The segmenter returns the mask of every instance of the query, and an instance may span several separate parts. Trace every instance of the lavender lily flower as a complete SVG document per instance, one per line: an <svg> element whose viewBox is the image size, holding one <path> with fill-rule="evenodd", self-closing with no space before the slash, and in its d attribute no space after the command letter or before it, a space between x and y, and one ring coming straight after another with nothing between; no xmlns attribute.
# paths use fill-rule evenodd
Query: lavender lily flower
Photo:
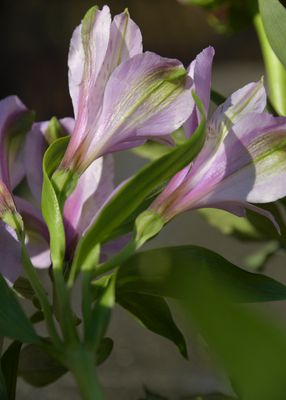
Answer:
<svg viewBox="0 0 286 400"><path fill-rule="evenodd" d="M131 20L127 11L118 15L111 21L109 8L105 5L101 11L94 7L86 14L81 25L77 27L72 36L69 57L69 86L75 114L75 125L71 140L59 169L62 171L71 170L81 174L94 160L107 153L133 147L143 143L149 137L169 135L173 131L182 126L191 113L190 105L192 101L191 88L191 79L187 74L182 64L176 60L163 58L151 52L142 53L142 39L140 31L136 24Z"/></svg>
<svg viewBox="0 0 286 400"><path fill-rule="evenodd" d="M13 163L14 168L10 168L10 162L11 150L10 145L12 137L14 124L28 111L20 100L15 96L10 96L0 101L0 152L1 154L0 161L0 249L1 264L0 265L0 273L5 277L7 281L11 283L15 281L19 275L21 270L21 251L17 236L16 230L22 227L22 219L17 211L12 191L15 186L23 177L23 170L20 158L16 158L18 162Z"/></svg>
<svg viewBox="0 0 286 400"><path fill-rule="evenodd" d="M208 122L206 142L201 152L192 164L184 169L174 176L165 189L151 205L151 209L168 221L178 214L188 210L202 208L217 208L225 210L239 216L245 215L245 209L250 209L268 217L277 225L270 213L251 203L265 203L273 201L286 196L286 188L284 182L286 175L285 153L286 149L286 118L273 116L264 112L266 105L266 95L262 80L258 82L249 84L232 94L215 112Z"/></svg>
<svg viewBox="0 0 286 400"><path fill-rule="evenodd" d="M103 205L114 189L113 179L114 175L113 170L113 159L111 155L101 157L94 161L79 178L76 188L66 201L63 210L67 247L66 259L71 259L77 242L92 223ZM35 123L30 131L27 135L25 150L25 169L28 185L33 196L33 201L35 205L35 211L40 209L42 188L43 180L42 165L43 156L51 141L50 123L47 121ZM72 118L63 118L58 123L58 135L71 135L73 131L75 122ZM35 158L30 156L35 154ZM103 247L102 252L106 252ZM45 236L43 231L43 238Z"/></svg>

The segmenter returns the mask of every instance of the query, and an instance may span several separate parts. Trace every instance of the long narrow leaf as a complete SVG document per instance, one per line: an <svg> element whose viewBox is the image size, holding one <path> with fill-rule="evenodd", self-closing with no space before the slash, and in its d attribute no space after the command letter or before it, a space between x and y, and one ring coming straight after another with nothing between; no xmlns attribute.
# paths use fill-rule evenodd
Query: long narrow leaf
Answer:
<svg viewBox="0 0 286 400"><path fill-rule="evenodd" d="M5 336L22 342L33 343L39 343L40 339L34 330L33 326L29 320L20 306L12 290L8 286L4 279L0 274L0 336Z"/></svg>
<svg viewBox="0 0 286 400"><path fill-rule="evenodd" d="M201 123L196 131L188 141L178 147L168 154L156 160L145 167L125 184L108 203L101 212L96 221L87 232L79 244L76 253L74 261L75 266L74 269L79 270L84 264L89 255L96 244L106 241L112 233L120 227L143 203L148 196L149 196L163 184L185 166L191 162L201 149L204 141L205 125L205 118L203 114Z"/></svg>
<svg viewBox="0 0 286 400"><path fill-rule="evenodd" d="M259 7L263 23L267 37L272 48L277 56L286 69L286 55L285 48L286 26L286 10L281 3L277 0L259 0Z"/></svg>
<svg viewBox="0 0 286 400"><path fill-rule="evenodd" d="M154 295L176 297L174 298L184 297L189 291L192 280L206 270L217 288L230 288L231 292L230 295L235 296L232 300L240 302L260 302L280 300L286 299L286 286L266 276L249 272L242 269L229 262L221 256L207 249L195 246L188 245L168 248L154 249L136 254L123 264L121 266L117 275L117 290L120 292L135 292ZM232 289L237 289L233 294Z"/></svg>

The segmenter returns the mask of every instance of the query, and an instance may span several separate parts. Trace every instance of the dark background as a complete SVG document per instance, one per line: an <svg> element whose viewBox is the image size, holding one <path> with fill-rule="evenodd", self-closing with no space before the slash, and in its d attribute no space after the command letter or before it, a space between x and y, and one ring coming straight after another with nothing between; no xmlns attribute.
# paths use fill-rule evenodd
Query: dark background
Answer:
<svg viewBox="0 0 286 400"><path fill-rule="evenodd" d="M70 38L73 30L79 23L85 12L96 3L88 0L60 0L0 0L0 47L1 51L0 74L0 98L16 93L28 107L36 110L38 120L50 119L54 114L59 117L72 116L72 108L68 92L67 69L67 57ZM144 330L123 311L116 310L109 334L115 341L115 347L111 359L100 368L100 377L105 389L108 399L137 400L140 396L143 384L174 399L199 392L204 393L220 390L227 391L227 386L221 373L214 369L203 346L198 346L196 336L191 334L190 353L190 362L183 361L173 344ZM257 39L251 27L231 37L217 35L207 24L205 12L192 6L183 6L175 0L98 0L97 5L109 4L114 15L128 7L132 17L140 27L143 35L144 49L154 51L164 56L179 58L187 66L197 53L210 44L216 48L214 67L213 87L227 94L252 80L258 80L263 72ZM253 247L239 244L233 239L224 237L205 223L194 212L180 217L170 224L156 240L153 245L195 244L213 249L242 266L244 256L253 250ZM34 389L20 381L17 400L28 400L39 397L43 400L57 400L61 399L80 400L72 379L69 375L46 389ZM117 180L129 175L141 165L141 161L126 153L116 154ZM273 276L277 274L279 261L270 269Z"/></svg>
<svg viewBox="0 0 286 400"><path fill-rule="evenodd" d="M16 93L28 107L36 110L39 119L49 118L53 115L61 116L72 115L72 110L67 88L67 57L70 37L74 28L80 21L86 11L95 4L92 0L0 0L0 38L1 52L0 75L0 98ZM97 5L101 6L106 3L110 6L113 14L121 12L127 6L132 17L141 28L144 41L144 49L154 51L164 56L179 58L186 66L202 48L212 44L216 49L216 65L225 62L240 60L258 60L260 56L256 39L253 31L249 29L234 36L230 41L228 37L218 36L206 23L205 13L196 7L179 4L176 0L110 0L102 1L98 0Z"/></svg>

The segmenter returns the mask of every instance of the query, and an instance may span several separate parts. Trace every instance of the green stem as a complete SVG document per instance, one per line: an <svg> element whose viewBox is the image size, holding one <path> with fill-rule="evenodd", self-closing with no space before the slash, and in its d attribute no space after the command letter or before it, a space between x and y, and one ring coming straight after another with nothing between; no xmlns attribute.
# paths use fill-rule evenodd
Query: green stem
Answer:
<svg viewBox="0 0 286 400"><path fill-rule="evenodd" d="M64 337L67 343L70 344L76 345L79 341L78 335L75 324L75 319L72 310L70 300L70 295L63 276L62 269L54 265L53 268L54 284L55 282L56 300L59 311L59 321L62 331Z"/></svg>
<svg viewBox="0 0 286 400"><path fill-rule="evenodd" d="M254 18L254 24L260 43L266 71L269 89L269 96L272 104L274 108L279 115L286 115L286 71L284 67L272 49L265 32L262 20L260 15L256 14Z"/></svg>
<svg viewBox="0 0 286 400"><path fill-rule="evenodd" d="M92 272L90 271L85 271L83 272L82 293L82 312L84 323L84 329L85 341L86 339L90 330L92 317L92 304L94 299L93 296L91 288L91 283L93 276Z"/></svg>
<svg viewBox="0 0 286 400"><path fill-rule="evenodd" d="M99 276L112 270L117 267L123 262L125 261L133 255L138 248L136 241L133 238L121 251L108 261L106 263L99 265L95 272L93 273L93 277L95 278Z"/></svg>
<svg viewBox="0 0 286 400"><path fill-rule="evenodd" d="M100 246L96 245L94 249L94 263L88 263L82 267L82 273L82 312L84 323L84 330L85 340L88 336L88 332L90 331L92 322L92 304L94 300L93 291L92 293L91 284L93 276L93 271L97 266L100 254Z"/></svg>
<svg viewBox="0 0 286 400"><path fill-rule="evenodd" d="M76 381L83 400L102 400L104 399L100 385L97 379L94 354L90 352L88 352L84 349L80 349L80 352L74 352L71 356L69 360L69 368L73 375Z"/></svg>
<svg viewBox="0 0 286 400"><path fill-rule="evenodd" d="M24 242L22 238L21 239L22 251L22 255L25 272L39 301L41 305L44 314L47 327L49 333L54 344L59 348L61 348L62 344L61 340L57 331L54 320L52 311L52 307L49 302L44 289L33 265L32 264L29 256Z"/></svg>

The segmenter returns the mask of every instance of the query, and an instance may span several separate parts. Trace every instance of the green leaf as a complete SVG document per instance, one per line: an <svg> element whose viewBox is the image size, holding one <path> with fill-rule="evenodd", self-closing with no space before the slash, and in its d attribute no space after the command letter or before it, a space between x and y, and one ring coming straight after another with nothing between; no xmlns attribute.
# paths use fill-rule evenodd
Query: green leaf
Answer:
<svg viewBox="0 0 286 400"><path fill-rule="evenodd" d="M268 219L259 214L249 210L248 209L246 214L248 220L253 226L263 237L265 239L271 240L275 240L285 245L286 243L286 230L284 214L284 210L282 210L282 205L280 201L275 202L266 204L259 204L259 208L260 207L270 212L273 216L278 224L280 228L280 235L274 226L272 222Z"/></svg>
<svg viewBox="0 0 286 400"><path fill-rule="evenodd" d="M177 298L184 297L189 291L190 284L195 276L199 275L205 268L208 272L213 284L218 288L236 288L235 297L231 300L242 302L260 302L280 300L286 299L286 286L266 276L245 271L236 266L217 254L204 248L189 245L185 246L155 249L136 254L127 261L121 265L117 275L117 290L119 293L124 292L135 292L145 294L174 297Z"/></svg>
<svg viewBox="0 0 286 400"><path fill-rule="evenodd" d="M115 289L114 278L112 278L107 281L106 286L102 289L99 297L92 311L91 321L88 327L89 331L85 332L85 341L90 344L97 350L104 336L108 326L110 319L112 310L114 306L115 302Z"/></svg>
<svg viewBox="0 0 286 400"><path fill-rule="evenodd" d="M16 396L17 374L18 370L19 356L22 344L22 342L14 341L8 348L4 354L1 359L1 364L3 375L5 381L8 394L8 400L15 400Z"/></svg>
<svg viewBox="0 0 286 400"><path fill-rule="evenodd" d="M172 151L172 148L160 143L152 141L147 141L146 143L140 146L133 149L132 148L132 153L133 153L141 157L151 160L155 160Z"/></svg>
<svg viewBox="0 0 286 400"><path fill-rule="evenodd" d="M267 263L280 249L279 243L278 243L274 241L269 241L269 242L265 244L257 251L253 253L252 253L245 258L245 262L247 266L248 269L255 271L261 271L266 267Z"/></svg>
<svg viewBox="0 0 286 400"><path fill-rule="evenodd" d="M56 359L52 357L41 347L34 345L28 345L21 351L20 356L19 368L18 375L31 385L37 387L44 387L56 381L68 372L67 368ZM96 354L96 359L95 361L96 365L100 365L108 358L112 351L113 347L113 342L111 338L105 337L101 342Z"/></svg>
<svg viewBox="0 0 286 400"><path fill-rule="evenodd" d="M63 127L58 119L54 115L49 122L48 126L44 133L45 138L47 142L47 143L51 144L55 141L61 137L65 136L68 134Z"/></svg>
<svg viewBox="0 0 286 400"><path fill-rule="evenodd" d="M51 257L55 265L61 265L64 258L65 250L65 235L63 222L60 207L56 193L50 178L53 173L59 164L62 158L69 140L68 136L57 140L52 143L47 150L44 156L43 163L43 178L42 201L42 212L50 233L50 243Z"/></svg>
<svg viewBox="0 0 286 400"><path fill-rule="evenodd" d="M284 6L277 0L259 0L259 8L261 15L265 31L270 44L276 55L284 66L285 68L286 66L285 37L286 37L286 10Z"/></svg>
<svg viewBox="0 0 286 400"><path fill-rule="evenodd" d="M0 399L3 400L1 399L5 400L9 400L8 398L8 394L6 389L4 377L2 372L1 365L0 366Z"/></svg>
<svg viewBox="0 0 286 400"><path fill-rule="evenodd" d="M216 394L198 395L184 398L183 400L239 400L236 398L232 397L221 394L216 393Z"/></svg>
<svg viewBox="0 0 286 400"><path fill-rule="evenodd" d="M258 206L270 212L280 226L281 236L277 231L272 222L263 216L250 210L247 210L246 217L239 217L225 211L216 209L201 209L197 212L202 216L213 226L224 234L233 236L240 240L245 241L243 240L249 241L274 240L283 244L285 243L286 235L285 223L279 202L275 202Z"/></svg>
<svg viewBox="0 0 286 400"><path fill-rule="evenodd" d="M34 291L30 283L26 278L20 277L16 280L16 281L13 286L13 290L17 293L18 296L29 300L32 300L35 295Z"/></svg>
<svg viewBox="0 0 286 400"><path fill-rule="evenodd" d="M190 293L187 303L187 314L210 348L227 371L238 397L244 400L285 400L286 386L285 376L286 354L286 330L272 320L253 308L245 305L236 305L228 301L230 288L225 287L218 290L212 283L208 270L204 269L200 275L194 276L190 283Z"/></svg>
<svg viewBox="0 0 286 400"><path fill-rule="evenodd" d="M165 299L161 297L135 293L123 293L118 295L117 299L118 303L128 311L148 329L155 333L172 341L178 348L183 357L188 359L186 343L184 337L174 321L170 310L168 304Z"/></svg>
<svg viewBox="0 0 286 400"><path fill-rule="evenodd" d="M249 241L250 240L260 240L264 239L263 234L259 232L247 218L241 217L236 216L228 212L222 210L206 208L198 210L199 214L212 226L218 229L222 233L226 235L230 235L236 237L237 239Z"/></svg>
<svg viewBox="0 0 286 400"><path fill-rule="evenodd" d="M211 100L214 104L218 106L225 102L226 101L226 97L220 94L220 93L213 89L211 89Z"/></svg>
<svg viewBox="0 0 286 400"><path fill-rule="evenodd" d="M5 336L22 342L33 343L38 343L40 339L34 330L33 326L29 320L26 316L19 304L12 290L8 286L4 279L0 274L0 336Z"/></svg>
<svg viewBox="0 0 286 400"><path fill-rule="evenodd" d="M67 372L67 370L64 366L59 363L59 361L53 358L39 346L32 345L28 345L21 351L20 356L19 369L18 374L28 383L33 386L40 387L48 385L57 380Z"/></svg>
<svg viewBox="0 0 286 400"><path fill-rule="evenodd" d="M140 400L168 400L167 398L160 395L149 390L148 388L144 387L144 390L145 394L144 399L141 398Z"/></svg>
<svg viewBox="0 0 286 400"><path fill-rule="evenodd" d="M91 226L79 243L74 260L73 268L78 271L85 263L96 244L105 242L111 236L113 232L120 228L133 213L144 203L145 199L149 197L161 188L164 183L185 166L195 157L203 146L205 129L205 117L203 116L201 124L189 140L185 143L179 146L168 154L156 160L142 169L133 177L125 183L122 187L112 198L103 209L97 218L95 223ZM199 104L201 110L201 103Z"/></svg>
<svg viewBox="0 0 286 400"><path fill-rule="evenodd" d="M113 349L113 341L111 338L107 337L106 337L102 339L99 347L96 352L96 365L98 366L102 364L110 355Z"/></svg>

